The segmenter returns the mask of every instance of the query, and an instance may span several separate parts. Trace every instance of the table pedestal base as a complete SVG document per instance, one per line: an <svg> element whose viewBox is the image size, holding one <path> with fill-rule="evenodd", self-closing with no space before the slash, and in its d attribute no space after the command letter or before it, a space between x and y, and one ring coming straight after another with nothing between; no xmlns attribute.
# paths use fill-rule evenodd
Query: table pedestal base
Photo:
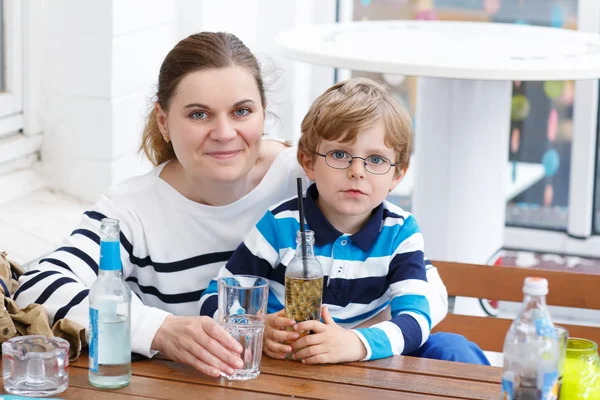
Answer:
<svg viewBox="0 0 600 400"><path fill-rule="evenodd" d="M510 109L512 85L510 81L482 81L429 78L418 78L415 144L417 172L415 179L412 208L424 235L426 254L429 258L474 263L485 263L502 246L505 217L505 189L510 121Z"/></svg>

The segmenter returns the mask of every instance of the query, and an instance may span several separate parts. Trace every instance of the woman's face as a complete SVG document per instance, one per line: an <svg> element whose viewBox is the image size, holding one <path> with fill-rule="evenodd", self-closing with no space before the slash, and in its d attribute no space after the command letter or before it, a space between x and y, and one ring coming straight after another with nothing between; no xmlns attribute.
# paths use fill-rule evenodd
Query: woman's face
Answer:
<svg viewBox="0 0 600 400"><path fill-rule="evenodd" d="M245 177L256 162L259 152L260 141L264 127L264 111L256 81L249 71L242 67L234 66L226 68L202 70L190 73L184 77L178 85L170 102L169 109L166 113L157 105L157 116L161 133L171 140L177 158L187 173L194 177L225 182L234 182Z"/></svg>

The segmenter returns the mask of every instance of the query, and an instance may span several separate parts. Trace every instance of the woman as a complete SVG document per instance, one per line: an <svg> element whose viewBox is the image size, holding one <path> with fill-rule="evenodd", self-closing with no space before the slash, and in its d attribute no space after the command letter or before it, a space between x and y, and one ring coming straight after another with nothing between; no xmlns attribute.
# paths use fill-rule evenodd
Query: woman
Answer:
<svg viewBox="0 0 600 400"><path fill-rule="evenodd" d="M58 249L20 279L20 289L14 296L19 305L38 303L44 305L51 321L67 318L87 327L89 323L87 292L96 278L99 249L98 231L101 219L107 216L119 219L122 232L122 260L124 277L135 294L132 303L132 351L149 357L159 350L173 360L191 365L208 375L219 376L220 371L231 373L242 361L229 350L241 351L241 347L208 317L198 317L197 305L202 291L270 204L294 195L296 176L304 176L296 162L296 153L279 142L262 140L266 105L263 84L257 60L245 45L233 35L222 33L203 33L188 37L177 44L166 57L160 69L156 104L147 119L141 148L156 166L150 173L124 182L113 187L83 216L80 224Z"/></svg>
<svg viewBox="0 0 600 400"><path fill-rule="evenodd" d="M64 317L88 327L88 290L97 277L100 221L106 216L119 219L121 226L121 254L124 277L134 293L132 304L132 351L150 357L160 351L172 360L188 364L209 375L229 374L242 365L239 356L242 347L209 317L198 317L198 301L204 289L269 206L295 194L295 177L304 176L296 160L296 150L268 140L262 140L266 105L264 88L257 60L245 45L232 34L207 32L193 35L179 42L167 55L160 69L155 107L148 117L142 140L142 149L156 167L146 175L130 179L113 187L83 216L79 227L66 239L61 247L20 278L20 287L14 298L21 307L31 303L43 304L52 322ZM437 298L440 312L434 323L444 318L447 303L445 289L435 270L433 296ZM446 341L442 347L451 349Z"/></svg>

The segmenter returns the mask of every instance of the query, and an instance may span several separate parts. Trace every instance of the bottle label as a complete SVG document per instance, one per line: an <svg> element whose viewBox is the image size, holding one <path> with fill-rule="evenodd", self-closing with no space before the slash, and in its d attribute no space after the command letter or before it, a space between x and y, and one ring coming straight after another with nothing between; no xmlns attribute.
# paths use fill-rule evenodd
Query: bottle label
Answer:
<svg viewBox="0 0 600 400"><path fill-rule="evenodd" d="M558 370L544 373L542 377L542 392L541 399L546 400L556 400L558 397ZM536 332L539 336L557 340L558 338L556 330L548 318L539 318L534 321ZM551 354L544 353L542 357L552 358Z"/></svg>
<svg viewBox="0 0 600 400"><path fill-rule="evenodd" d="M90 316L91 326L93 320L93 327L91 331L95 340L95 361L99 366L106 365L120 365L130 363L131 354L130 345L130 321L128 317L129 312L125 309L129 307L129 303L119 303L109 299L95 303L93 308L90 306Z"/></svg>
<svg viewBox="0 0 600 400"><path fill-rule="evenodd" d="M534 321L536 332L539 336L552 338L557 340L557 334L555 329L548 319L543 318L539 318Z"/></svg>
<svg viewBox="0 0 600 400"><path fill-rule="evenodd" d="M503 378L502 381L502 391L501 400L513 400L514 398L514 385L513 381Z"/></svg>
<svg viewBox="0 0 600 400"><path fill-rule="evenodd" d="M89 311L90 327L89 361L89 369L93 372L98 372L98 310L90 307Z"/></svg>
<svg viewBox="0 0 600 400"><path fill-rule="evenodd" d="M542 399L545 400L556 400L558 397L558 374L555 370L555 372L551 372L543 374Z"/></svg>

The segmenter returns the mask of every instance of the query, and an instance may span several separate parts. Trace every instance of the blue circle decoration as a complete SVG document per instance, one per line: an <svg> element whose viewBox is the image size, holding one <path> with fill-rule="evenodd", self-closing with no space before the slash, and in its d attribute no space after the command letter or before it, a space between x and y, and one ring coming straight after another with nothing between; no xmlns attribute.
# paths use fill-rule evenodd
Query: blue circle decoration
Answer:
<svg viewBox="0 0 600 400"><path fill-rule="evenodd" d="M564 14L563 9L560 5L556 4L552 6L551 13L551 26L555 28L561 28L564 24Z"/></svg>
<svg viewBox="0 0 600 400"><path fill-rule="evenodd" d="M371 0L361 0L361 5L366 8L367 7L371 4Z"/></svg>
<svg viewBox="0 0 600 400"><path fill-rule="evenodd" d="M554 176L557 172L560 166L560 157L558 152L554 149L547 149L543 155L541 162L544 168L546 177L550 177Z"/></svg>

